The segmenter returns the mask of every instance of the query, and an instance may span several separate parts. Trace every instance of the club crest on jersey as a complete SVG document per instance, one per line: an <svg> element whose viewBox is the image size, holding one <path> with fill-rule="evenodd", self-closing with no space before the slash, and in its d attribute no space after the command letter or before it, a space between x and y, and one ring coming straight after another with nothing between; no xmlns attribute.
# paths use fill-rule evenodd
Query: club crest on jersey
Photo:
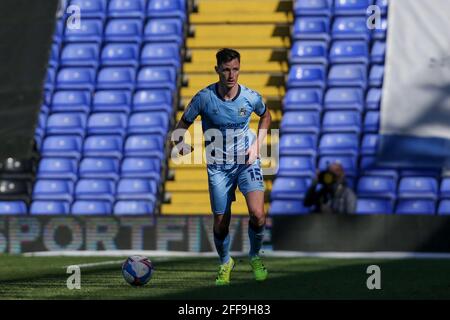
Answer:
<svg viewBox="0 0 450 320"><path fill-rule="evenodd" d="M243 117L244 116L246 115L246 111L244 107L241 107L239 110L239 116Z"/></svg>

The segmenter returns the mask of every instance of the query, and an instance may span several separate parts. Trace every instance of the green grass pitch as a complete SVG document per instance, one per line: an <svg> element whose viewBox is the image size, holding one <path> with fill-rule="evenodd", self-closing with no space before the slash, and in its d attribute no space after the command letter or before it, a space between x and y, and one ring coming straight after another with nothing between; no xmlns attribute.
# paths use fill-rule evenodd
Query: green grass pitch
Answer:
<svg viewBox="0 0 450 320"><path fill-rule="evenodd" d="M156 267L152 280L145 286L136 288L129 285L122 279L120 263L91 267L81 268L81 290L69 290L66 286L66 280L70 275L66 273L66 267L70 265L122 260L116 257L31 257L0 255L0 299L161 299L165 300L214 299L238 300L243 299L383 299L450 299L450 260L373 260L351 259L289 258L264 258L265 263L269 271L269 279L262 283L257 283L253 280L247 258L236 258L237 265L232 275L232 285L225 287L215 287L214 282L218 266L216 258L150 258ZM366 284L367 279L370 275L366 273L367 267L374 264L381 268L381 290L368 290Z"/></svg>

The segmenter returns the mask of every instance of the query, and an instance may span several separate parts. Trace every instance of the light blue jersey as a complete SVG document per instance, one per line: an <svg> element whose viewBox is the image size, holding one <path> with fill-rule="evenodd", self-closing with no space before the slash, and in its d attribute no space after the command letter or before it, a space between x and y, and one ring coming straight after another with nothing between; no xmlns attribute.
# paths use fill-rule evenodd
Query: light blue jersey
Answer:
<svg viewBox="0 0 450 320"><path fill-rule="evenodd" d="M245 154L248 148L254 141L256 137L249 129L252 111L261 117L266 111L266 107L260 95L256 92L240 84L236 97L232 100L226 102L218 93L217 84L212 84L199 92L191 101L183 116L183 120L188 123L192 123L199 114L202 119L202 128L205 135L205 143L206 149L208 178L211 207L214 214L222 214L231 212L231 204L235 199L235 192L237 185L245 197L248 192L255 191L264 191L264 184L259 158L251 165L245 165L247 158ZM222 133L222 142L211 139L214 135L214 131ZM214 149L214 152L209 153L207 148Z"/></svg>

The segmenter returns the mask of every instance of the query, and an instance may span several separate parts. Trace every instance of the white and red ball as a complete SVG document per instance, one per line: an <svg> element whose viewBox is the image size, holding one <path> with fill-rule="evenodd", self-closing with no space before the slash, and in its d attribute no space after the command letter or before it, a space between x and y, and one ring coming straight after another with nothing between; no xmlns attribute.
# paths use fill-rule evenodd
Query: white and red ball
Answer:
<svg viewBox="0 0 450 320"><path fill-rule="evenodd" d="M124 278L130 285L135 286L142 286L149 282L152 276L154 268L152 262L148 258L144 256L135 255L127 258L127 260L123 263L122 268L122 273Z"/></svg>

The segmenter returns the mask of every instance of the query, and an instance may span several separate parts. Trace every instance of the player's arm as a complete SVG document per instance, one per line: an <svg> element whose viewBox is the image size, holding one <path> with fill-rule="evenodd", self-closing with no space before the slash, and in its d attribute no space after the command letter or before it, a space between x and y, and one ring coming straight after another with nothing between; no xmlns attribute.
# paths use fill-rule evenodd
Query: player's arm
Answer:
<svg viewBox="0 0 450 320"><path fill-rule="evenodd" d="M181 155L185 155L193 151L194 150L192 146L188 146L190 147L190 152L184 140L184 138L185 134L191 125L193 123L191 122L186 121L183 113L183 116L178 122L175 127L175 128L172 133L171 140L171 147L172 149L176 147L177 147L179 151L178 153Z"/></svg>
<svg viewBox="0 0 450 320"><path fill-rule="evenodd" d="M256 105L255 111L260 117L259 121L258 126L257 138L255 142L249 149L247 153L248 155L248 159L247 164L252 164L260 155L260 149L267 135L268 130L271 124L271 114L268 108L262 101L262 98Z"/></svg>

